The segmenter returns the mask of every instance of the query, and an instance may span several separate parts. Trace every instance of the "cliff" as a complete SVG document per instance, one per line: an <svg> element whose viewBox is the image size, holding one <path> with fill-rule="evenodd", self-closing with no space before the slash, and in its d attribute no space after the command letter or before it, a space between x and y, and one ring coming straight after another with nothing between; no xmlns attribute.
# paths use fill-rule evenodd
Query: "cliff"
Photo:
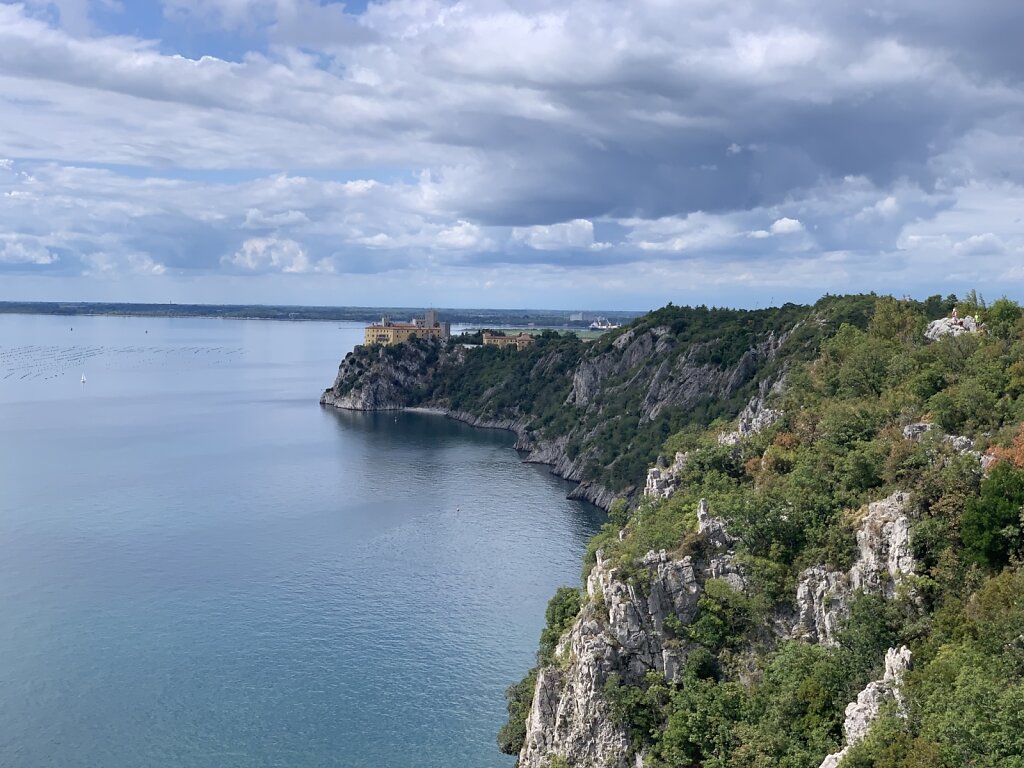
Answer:
<svg viewBox="0 0 1024 768"><path fill-rule="evenodd" d="M982 319L986 333L935 332L951 307L881 298L864 324L851 322L818 337L815 356L802 359L782 334L752 353L771 357L770 372L757 375L734 422L696 430L693 423L668 437L646 472L642 495L591 543L585 589L576 618L555 628L562 638L528 678L530 699L510 688L510 725L521 768L576 767L659 768L787 765L810 768L1015 765L1023 750L1024 655L1024 536L1019 535L1024 496L1024 311L1008 302ZM572 403L599 402L599 361L583 361L573 378ZM637 402L640 417L657 412L657 399L647 399L656 375ZM675 380L671 391L685 393L686 383ZM624 350L637 339L623 335Z"/></svg>
<svg viewBox="0 0 1024 768"><path fill-rule="evenodd" d="M627 725L613 718L605 690L610 678L625 686L640 686L650 672L675 682L688 655L699 646L677 635L678 629L694 619L705 584L712 579L720 580L739 592L745 589L744 569L735 560L734 540L725 530L723 520L711 517L705 503L698 510L698 534L693 553L675 559L664 551L646 553L637 572L627 577L598 551L595 565L587 579L587 601L575 623L556 648L555 663L540 669L519 761L520 768L546 768L554 757L564 757L570 765L630 768L636 756Z"/></svg>
<svg viewBox="0 0 1024 768"><path fill-rule="evenodd" d="M670 684L684 684L679 675L689 656L704 647L687 631L699 614L708 581L714 580L739 594L751 592L750 577L737 553L738 540L727 531L724 519L711 516L707 503L702 499L696 513L697 531L686 555L649 551L627 575L598 549L596 562L587 579L587 600L574 623L557 647L554 662L539 671L518 765L522 768L546 768L557 757L571 765L628 768L643 764L644 754L631 737L629 724L615 718L606 692L609 679L634 688L648 685L652 674ZM897 493L866 508L857 528L858 558L847 574L828 572L828 579L818 577L821 566L805 571L795 594L796 614L782 604L771 619L770 645L792 638L833 645L856 594L866 592L894 599L896 585L914 572L915 562L909 550L904 494ZM909 650L890 649L886 657L884 679L870 684L846 709L843 730L848 746L863 739L884 702L896 698L903 671L909 666ZM821 768L835 768L846 752L839 751L827 757ZM620 541L629 537L629 530L621 530Z"/></svg>
<svg viewBox="0 0 1024 768"><path fill-rule="evenodd" d="M755 418L770 419L762 401L784 374L782 360L791 361L812 353L819 339L835 330L836 321L828 307L787 307L753 312L666 307L591 343L549 332L539 335L537 343L522 351L419 340L393 347L358 347L343 360L334 383L320 398L324 406L357 410L430 408L472 424L513 430L526 461L550 465L554 473L578 484L572 495L608 509L616 498L631 498L644 483L647 468L657 456L666 436L690 424L705 424L717 417L733 418L746 407L750 418L741 422L741 430Z"/></svg>
<svg viewBox="0 0 1024 768"><path fill-rule="evenodd" d="M328 406L363 409L429 407L474 424L512 429L527 457L580 484L576 492L611 510L610 520L589 545L584 589L561 588L549 607L536 668L508 691L510 720L498 737L501 750L518 755L520 768L720 768L885 766L892 768L1016 765L1024 748L1024 568L1024 424L1024 310L1002 298L989 311L971 304L975 332L945 331L953 300L899 301L885 297L830 297L814 305L752 313L666 307L590 344L548 333L523 353L420 343L392 350L356 348L321 401Z"/></svg>

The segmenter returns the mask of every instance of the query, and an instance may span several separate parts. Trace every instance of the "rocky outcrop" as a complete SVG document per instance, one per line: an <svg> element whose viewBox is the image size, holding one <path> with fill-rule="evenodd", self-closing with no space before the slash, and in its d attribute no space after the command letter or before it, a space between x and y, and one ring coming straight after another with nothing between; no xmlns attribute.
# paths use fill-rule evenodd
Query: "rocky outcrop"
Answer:
<svg viewBox="0 0 1024 768"><path fill-rule="evenodd" d="M703 361L706 344L697 343L680 350L672 330L664 325L641 330L629 329L614 340L611 351L582 360L573 375L572 388L565 403L584 409L598 406L599 394L624 389L638 389L645 392L639 410L641 424L654 420L667 408L689 408L705 397L731 397L752 381L765 364L773 359L790 334L770 334L745 352L735 364L725 367Z"/></svg>
<svg viewBox="0 0 1024 768"><path fill-rule="evenodd" d="M671 465L666 466L662 457L658 459L656 465L648 470L644 491L644 496L648 498L666 498L672 495L678 487L678 478L686 464L688 460L688 453L677 451Z"/></svg>
<svg viewBox="0 0 1024 768"><path fill-rule="evenodd" d="M905 512L907 495L896 491L886 499L869 504L860 520L857 532L858 556L852 567L845 573L816 566L801 572L797 589L797 616L792 636L827 644L834 643L837 630L849 613L849 603L857 592L876 594L889 599L894 597L900 583L915 571L916 565L910 543L910 521Z"/></svg>
<svg viewBox="0 0 1024 768"><path fill-rule="evenodd" d="M698 510L700 553L677 558L663 551L647 553L639 565L639 573L627 581L601 551L587 581L588 600L574 623L556 648L556 665L540 670L519 761L520 768L544 768L554 755L566 757L570 765L633 768L628 730L611 717L604 692L605 683L614 673L623 684L636 685L652 670L673 681L693 646L684 638L676 637L670 628L693 619L704 584L710 579L721 579L737 590L745 589L745 576L735 560L735 542L720 519L712 517L703 501Z"/></svg>
<svg viewBox="0 0 1024 768"><path fill-rule="evenodd" d="M417 393L431 384L439 369L444 365L457 365L463 360L467 350L461 346L450 350L431 340L420 340L395 347L361 347L361 354L349 354L341 362L334 384L324 392L320 399L322 405L349 410L395 410L417 405Z"/></svg>
<svg viewBox="0 0 1024 768"><path fill-rule="evenodd" d="M904 674L911 667L912 657L910 650L905 645L898 649L892 647L886 652L884 674L882 679L870 682L855 700L846 707L843 729L846 745L841 751L827 756L821 764L820 768L837 768L850 748L864 739L886 703L893 700L901 705L902 699L899 688Z"/></svg>
<svg viewBox="0 0 1024 768"><path fill-rule="evenodd" d="M960 455L969 455L977 460L983 472L987 473L991 466L997 459L990 454L975 449L975 441L968 437L960 435L942 434L941 442L949 446ZM917 443L922 442L926 436L934 432L938 427L934 424L927 422L916 422L904 426L903 431L904 439Z"/></svg>
<svg viewBox="0 0 1024 768"><path fill-rule="evenodd" d="M949 317L936 320L930 323L925 330L925 336L930 340L934 341L944 336L957 336L978 333L983 327L975 317L969 315L962 318L955 318Z"/></svg>
<svg viewBox="0 0 1024 768"><path fill-rule="evenodd" d="M784 384L784 377L780 377L773 382L765 378L760 384L758 392L745 407L738 416L737 430L719 435L718 440L721 445L735 445L745 438L758 433L774 425L782 416L782 412L768 407L767 403L770 395L780 393Z"/></svg>

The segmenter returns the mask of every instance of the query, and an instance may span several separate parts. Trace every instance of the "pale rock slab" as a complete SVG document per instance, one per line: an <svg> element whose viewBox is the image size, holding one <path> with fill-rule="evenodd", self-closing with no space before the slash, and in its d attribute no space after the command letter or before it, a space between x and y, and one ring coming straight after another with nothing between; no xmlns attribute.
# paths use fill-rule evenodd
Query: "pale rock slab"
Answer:
<svg viewBox="0 0 1024 768"><path fill-rule="evenodd" d="M653 467L648 470L644 491L644 496L648 498L666 498L672 495L678 488L678 478L686 464L688 460L689 454L685 452L677 452L672 463L666 467L661 461Z"/></svg>
<svg viewBox="0 0 1024 768"><path fill-rule="evenodd" d="M912 666L912 653L905 645L897 649L892 647L886 652L884 674L882 679L870 682L858 695L857 699L846 706L843 730L847 746L840 751L829 755L824 759L819 768L837 768L851 747L863 740L878 717L884 704L893 700L902 706L902 697L899 690L904 673Z"/></svg>
<svg viewBox="0 0 1024 768"><path fill-rule="evenodd" d="M719 443L723 445L736 445L743 439L758 433L774 425L783 415L781 411L767 407L767 402L771 394L777 394L783 390L785 377L781 377L773 383L766 379L760 383L758 392L748 403L740 413L738 419L737 428L734 432L723 433L718 436Z"/></svg>
<svg viewBox="0 0 1024 768"><path fill-rule="evenodd" d="M965 334L974 334L979 332L983 327L975 317L969 315L959 319L949 318L938 319L929 324L924 333L927 339L934 341L944 336L959 336Z"/></svg>
<svg viewBox="0 0 1024 768"><path fill-rule="evenodd" d="M675 558L665 551L649 551L640 562L641 576L626 580L600 550L587 582L588 601L556 649L557 665L540 670L527 725L527 733L519 759L519 768L544 768L554 755L564 756L571 765L607 768L636 768L638 756L632 753L627 729L613 721L604 694L605 681L614 673L626 684L636 684L651 670L673 681L692 648L665 627L669 615L685 624L693 618L705 582L710 578L722 578L737 590L745 589L745 577L735 560L735 539L727 533L722 520L711 516L705 502L697 510L704 555Z"/></svg>
<svg viewBox="0 0 1024 768"><path fill-rule="evenodd" d="M886 498L869 505L857 531L858 558L848 572L830 571L819 565L802 571L797 588L797 617L792 636L826 644L834 644L837 630L849 613L850 601L858 590L892 599L901 581L914 573L916 566L910 543L910 521L905 512L907 494L896 492Z"/></svg>

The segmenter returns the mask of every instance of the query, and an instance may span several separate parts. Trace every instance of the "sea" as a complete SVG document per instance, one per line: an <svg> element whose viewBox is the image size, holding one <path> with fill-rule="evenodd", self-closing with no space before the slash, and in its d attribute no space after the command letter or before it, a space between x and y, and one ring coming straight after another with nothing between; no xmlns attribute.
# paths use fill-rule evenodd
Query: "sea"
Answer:
<svg viewBox="0 0 1024 768"><path fill-rule="evenodd" d="M604 518L600 510L565 498L570 487L543 467L522 463L509 432L476 429L429 413L350 413L323 409L317 401L344 355L362 339L361 326L345 323L113 317L0 315L0 766L7 768L195 768L336 766L346 768L508 768L515 760L497 752L495 734L505 718L504 691L532 666L547 601L559 585L580 585L581 553Z"/></svg>

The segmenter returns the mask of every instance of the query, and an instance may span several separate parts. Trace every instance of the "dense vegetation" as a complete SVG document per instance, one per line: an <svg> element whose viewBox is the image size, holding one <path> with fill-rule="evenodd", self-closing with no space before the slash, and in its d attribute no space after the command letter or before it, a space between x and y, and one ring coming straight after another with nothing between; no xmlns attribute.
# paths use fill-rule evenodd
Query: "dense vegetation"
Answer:
<svg viewBox="0 0 1024 768"><path fill-rule="evenodd" d="M734 418L764 379L779 377L783 366L813 357L822 342L847 321L863 325L874 302L871 296L825 298L813 306L788 304L780 308L752 311L668 305L592 342L552 331L538 333L536 343L524 349L484 347L467 350L454 365L445 362L454 358L432 354L426 341L387 350L397 364L418 353L425 357L421 366L432 371L411 396L410 405L437 405L492 420L515 420L539 440L563 440L567 457L580 465L579 478L625 495L642 484L647 470L671 435L695 426L703 428L718 418ZM361 372L369 369L380 350L358 347L350 358L350 370L357 374L343 386L362 384ZM592 398L584 402L572 399L574 377L582 372L599 380ZM451 339L448 352L473 339Z"/></svg>
<svg viewBox="0 0 1024 768"><path fill-rule="evenodd" d="M785 414L776 425L733 446L720 445L716 436L731 425L713 417L732 411L711 402L672 417L660 448L667 454L689 451L679 490L670 499L615 507L612 520L591 544L589 562L599 546L628 574L646 550L663 548L682 554L694 546L695 508L702 497L740 539L739 555L749 574L750 592L739 595L722 582L709 582L693 623L672 629L699 646L676 684L652 674L641 687L610 679L605 690L616 716L629 725L635 745L646 750L648 766L722 766L813 768L840 745L844 707L868 681L879 677L885 649L905 642L914 651L914 668L905 678L903 710L893 707L843 762L844 767L896 768L1024 765L1024 430L1024 312L1005 298L987 307L973 294L957 304L961 315L978 315L985 325L982 333L925 341L924 326L952 309L956 297L918 302L868 297L832 298L817 307L819 321L797 326L805 336L774 363L787 366L787 386L776 405ZM856 598L836 646L781 640L769 630L772 619L793 600L798 573L816 563L844 571L854 559L856 511L897 489L911 493L912 543L919 571L893 601L865 595ZM683 331L712 364L728 365L767 325L751 316L728 316L688 309ZM510 729L533 688L525 683L509 690ZM544 645L565 622L565 592L549 613ZM603 462L630 450L630 443L601 432L608 445ZM922 420L937 426L917 440L906 440L902 427ZM673 307L638 322L674 323ZM945 435L964 435L975 441L973 454ZM770 322L792 323L797 310L784 308ZM984 453L997 460L986 475L979 460ZM523 742L510 738L500 746L514 753ZM716 322L734 318L718 335Z"/></svg>

